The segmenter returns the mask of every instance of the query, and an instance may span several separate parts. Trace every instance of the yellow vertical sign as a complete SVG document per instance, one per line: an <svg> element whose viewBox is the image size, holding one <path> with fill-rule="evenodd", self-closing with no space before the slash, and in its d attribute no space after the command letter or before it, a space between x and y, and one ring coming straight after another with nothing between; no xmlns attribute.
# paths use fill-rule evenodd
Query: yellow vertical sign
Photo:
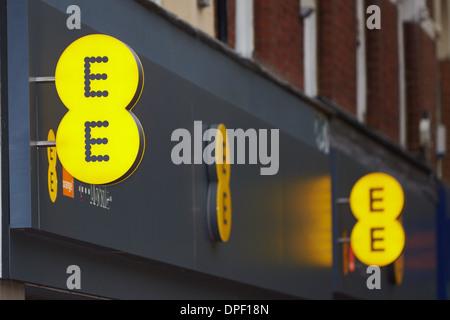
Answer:
<svg viewBox="0 0 450 320"><path fill-rule="evenodd" d="M398 219L402 212L404 205L404 193L400 184L392 176L382 173L372 173L363 177L356 183L351 192L350 199L350 206L353 213L358 221L354 227L351 234L351 244L355 255L362 262L369 265L385 266L395 261L401 254L404 248L405 242L405 234L402 226Z"/></svg>
<svg viewBox="0 0 450 320"><path fill-rule="evenodd" d="M208 224L211 238L216 241L228 242L230 236L232 219L232 205L230 187L231 166L230 161L230 152L225 124L219 124L216 129L214 125L215 137L214 149L215 151L214 164L210 166L209 175L208 200L207 210L208 218Z"/></svg>
<svg viewBox="0 0 450 320"><path fill-rule="evenodd" d="M48 189L50 198L52 202L55 202L57 197L58 185L57 174L56 169L57 159L57 155L56 148L54 147L48 147L47 150L47 156L49 164L48 171ZM54 130L49 130L48 137L48 141L55 141L55 135L53 131Z"/></svg>

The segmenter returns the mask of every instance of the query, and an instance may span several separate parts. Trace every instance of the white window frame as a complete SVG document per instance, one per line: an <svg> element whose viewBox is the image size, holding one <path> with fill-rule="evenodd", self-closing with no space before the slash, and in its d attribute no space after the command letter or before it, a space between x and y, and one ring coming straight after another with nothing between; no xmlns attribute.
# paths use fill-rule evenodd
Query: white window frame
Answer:
<svg viewBox="0 0 450 320"><path fill-rule="evenodd" d="M366 9L362 0L358 0L356 9L358 38L358 43L356 55L357 59L357 102L356 113L357 119L361 122L365 123L367 114L367 70L366 47Z"/></svg>
<svg viewBox="0 0 450 320"><path fill-rule="evenodd" d="M398 35L399 73L399 143L404 148L408 148L407 137L407 116L406 93L406 72L405 59L404 36L404 23L410 21L419 23L425 32L433 39L436 35L426 4L425 0L391 0L391 2L397 5L398 20L397 31Z"/></svg>
<svg viewBox="0 0 450 320"><path fill-rule="evenodd" d="M301 0L301 12L309 12L309 14L303 17L303 48L304 55L303 59L304 73L304 92L307 96L314 97L318 95L318 82L317 39L317 0Z"/></svg>
<svg viewBox="0 0 450 320"><path fill-rule="evenodd" d="M235 50L240 54L245 57L250 58L253 56L254 48L254 17L253 0L237 0L235 8Z"/></svg>
<svg viewBox="0 0 450 320"><path fill-rule="evenodd" d="M404 35L404 22L403 1L397 1L398 4L397 9L398 16L397 17L398 58L399 66L399 132L399 143L403 148L407 148L407 117L406 94L406 73L405 58Z"/></svg>

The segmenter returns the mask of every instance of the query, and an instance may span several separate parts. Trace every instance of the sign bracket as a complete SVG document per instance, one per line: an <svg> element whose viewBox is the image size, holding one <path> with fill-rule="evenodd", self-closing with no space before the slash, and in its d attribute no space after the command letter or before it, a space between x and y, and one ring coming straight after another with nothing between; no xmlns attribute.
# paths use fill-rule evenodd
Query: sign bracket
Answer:
<svg viewBox="0 0 450 320"><path fill-rule="evenodd" d="M350 203L350 199L348 198L337 198L336 201L337 204L348 204Z"/></svg>
<svg viewBox="0 0 450 320"><path fill-rule="evenodd" d="M38 83L42 83L55 82L55 77L53 76L44 76L40 77L29 77L29 82Z"/></svg>
<svg viewBox="0 0 450 320"><path fill-rule="evenodd" d="M341 205L349 204L350 203L350 199L348 198L342 197L344 198L337 198L336 200L336 204ZM336 240L338 244L343 244L350 243L350 237L340 237L336 239Z"/></svg>
<svg viewBox="0 0 450 320"><path fill-rule="evenodd" d="M32 83L50 83L55 82L55 77L53 76L43 76L39 77L29 77L29 82ZM30 141L30 146L33 147L55 147L56 145L56 141Z"/></svg>
<svg viewBox="0 0 450 320"><path fill-rule="evenodd" d="M31 147L55 147L56 145L56 141L31 141L30 144Z"/></svg>
<svg viewBox="0 0 450 320"><path fill-rule="evenodd" d="M350 243L351 241L350 237L339 237L341 238L337 238L337 243L342 244L346 243Z"/></svg>

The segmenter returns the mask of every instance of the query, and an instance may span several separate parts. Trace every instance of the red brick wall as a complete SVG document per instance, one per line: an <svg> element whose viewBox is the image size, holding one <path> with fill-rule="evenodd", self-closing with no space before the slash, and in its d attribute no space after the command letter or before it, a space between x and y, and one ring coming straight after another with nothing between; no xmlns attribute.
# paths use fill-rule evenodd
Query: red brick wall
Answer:
<svg viewBox="0 0 450 320"><path fill-rule="evenodd" d="M299 13L299 0L254 0L254 36L255 40L254 59L260 63L277 76L289 82L294 86L302 90L304 82L303 69L303 31L302 20Z"/></svg>
<svg viewBox="0 0 450 320"><path fill-rule="evenodd" d="M227 3L227 14L228 26L227 30L228 34L228 46L234 49L235 47L235 28L236 28L235 24L236 0L228 0Z"/></svg>
<svg viewBox="0 0 450 320"><path fill-rule="evenodd" d="M319 13L318 18L318 25L319 69L319 93L334 102L345 110L356 116L356 96L357 91L356 76L357 24L356 17L356 2L344 0L318 0Z"/></svg>
<svg viewBox="0 0 450 320"><path fill-rule="evenodd" d="M399 142L399 73L397 19L397 10L390 0L366 0L366 8L371 5L378 5L381 10L381 29L366 30L367 85L367 111L366 118L368 126L382 133L395 141Z"/></svg>
<svg viewBox="0 0 450 320"><path fill-rule="evenodd" d="M405 23L405 57L406 75L407 97L407 109L408 145L410 150L416 153L420 153L419 138L419 123L425 110L429 111L432 122L432 138L433 144L435 144L436 116L438 79L438 63L436 57L436 49L434 41L428 36L418 24L414 23ZM434 167L435 161L435 148L432 148L426 155L430 164Z"/></svg>
<svg viewBox="0 0 450 320"><path fill-rule="evenodd" d="M357 92L357 67L356 63L357 37L356 1L318 0L318 34L319 94L327 98L343 109L356 116ZM367 58L368 102L367 121L368 126L386 135L395 141L399 141L399 82L398 78L399 68L397 24L397 8L388 0L365 0L364 7L374 4L381 8L381 30L366 30ZM296 0L279 1L275 0L254 0L254 32L255 44L254 59L277 76L303 91L304 86L303 65L303 26L299 11L300 1ZM424 110L428 110L432 119L432 140L434 144L435 139L438 74L439 70L436 57L436 49L434 41L415 23L406 23L404 32L405 50L407 116L407 138L408 147L412 152L420 154L418 126ZM235 44L235 0L228 0L228 25L229 45L233 48ZM435 167L435 148L427 153L427 160Z"/></svg>
<svg viewBox="0 0 450 320"><path fill-rule="evenodd" d="M450 182L450 162L449 158L450 154L450 58L445 60L441 61L440 65L441 83L441 122L445 125L447 130L446 141L446 155L442 163L442 167L443 179L448 182Z"/></svg>

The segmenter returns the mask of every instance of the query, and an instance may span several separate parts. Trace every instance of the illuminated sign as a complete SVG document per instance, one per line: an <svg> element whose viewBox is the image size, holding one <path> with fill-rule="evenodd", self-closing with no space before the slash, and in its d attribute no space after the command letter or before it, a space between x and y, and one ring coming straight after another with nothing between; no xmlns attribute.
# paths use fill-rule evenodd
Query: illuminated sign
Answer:
<svg viewBox="0 0 450 320"><path fill-rule="evenodd" d="M393 274L393 280L394 284L399 285L403 283L404 273L404 258L402 254L393 264L393 270L391 271Z"/></svg>
<svg viewBox="0 0 450 320"><path fill-rule="evenodd" d="M230 150L228 144L228 138L225 125L221 124L217 126L213 126L205 132L206 139L213 142L204 148L204 155L208 158L214 159L209 167L208 173L209 181L207 206L208 224L211 238L215 241L227 242L230 236L231 228L232 210L231 206L230 177L231 173L230 154Z"/></svg>
<svg viewBox="0 0 450 320"><path fill-rule="evenodd" d="M405 242L405 234L402 226L398 219L402 212L404 205L404 193L400 184L392 177L383 173L371 173L360 179L354 186L351 192L350 199L350 206L353 213L358 221L354 227L351 234L351 245L355 255L360 261L368 265L385 266L395 261L401 254L404 248Z"/></svg>
<svg viewBox="0 0 450 320"><path fill-rule="evenodd" d="M50 147L48 148L47 149L47 155L49 164L48 173L48 189L50 198L52 202L55 202L57 197L58 184L57 177L56 167L57 161L57 155L56 148L54 147ZM50 130L48 134L48 141L55 141L55 135L53 131L54 130Z"/></svg>
<svg viewBox="0 0 450 320"><path fill-rule="evenodd" d="M56 138L56 147L60 161L69 174L80 181L93 184L109 184L116 183L128 177L138 166L143 156L145 143L143 128L137 118L131 111L139 99L142 92L144 79L142 65L136 53L124 43L110 36L99 34L94 34L80 38L68 46L61 56L56 67L55 78L56 89L61 100L69 110L62 120L58 128Z"/></svg>

